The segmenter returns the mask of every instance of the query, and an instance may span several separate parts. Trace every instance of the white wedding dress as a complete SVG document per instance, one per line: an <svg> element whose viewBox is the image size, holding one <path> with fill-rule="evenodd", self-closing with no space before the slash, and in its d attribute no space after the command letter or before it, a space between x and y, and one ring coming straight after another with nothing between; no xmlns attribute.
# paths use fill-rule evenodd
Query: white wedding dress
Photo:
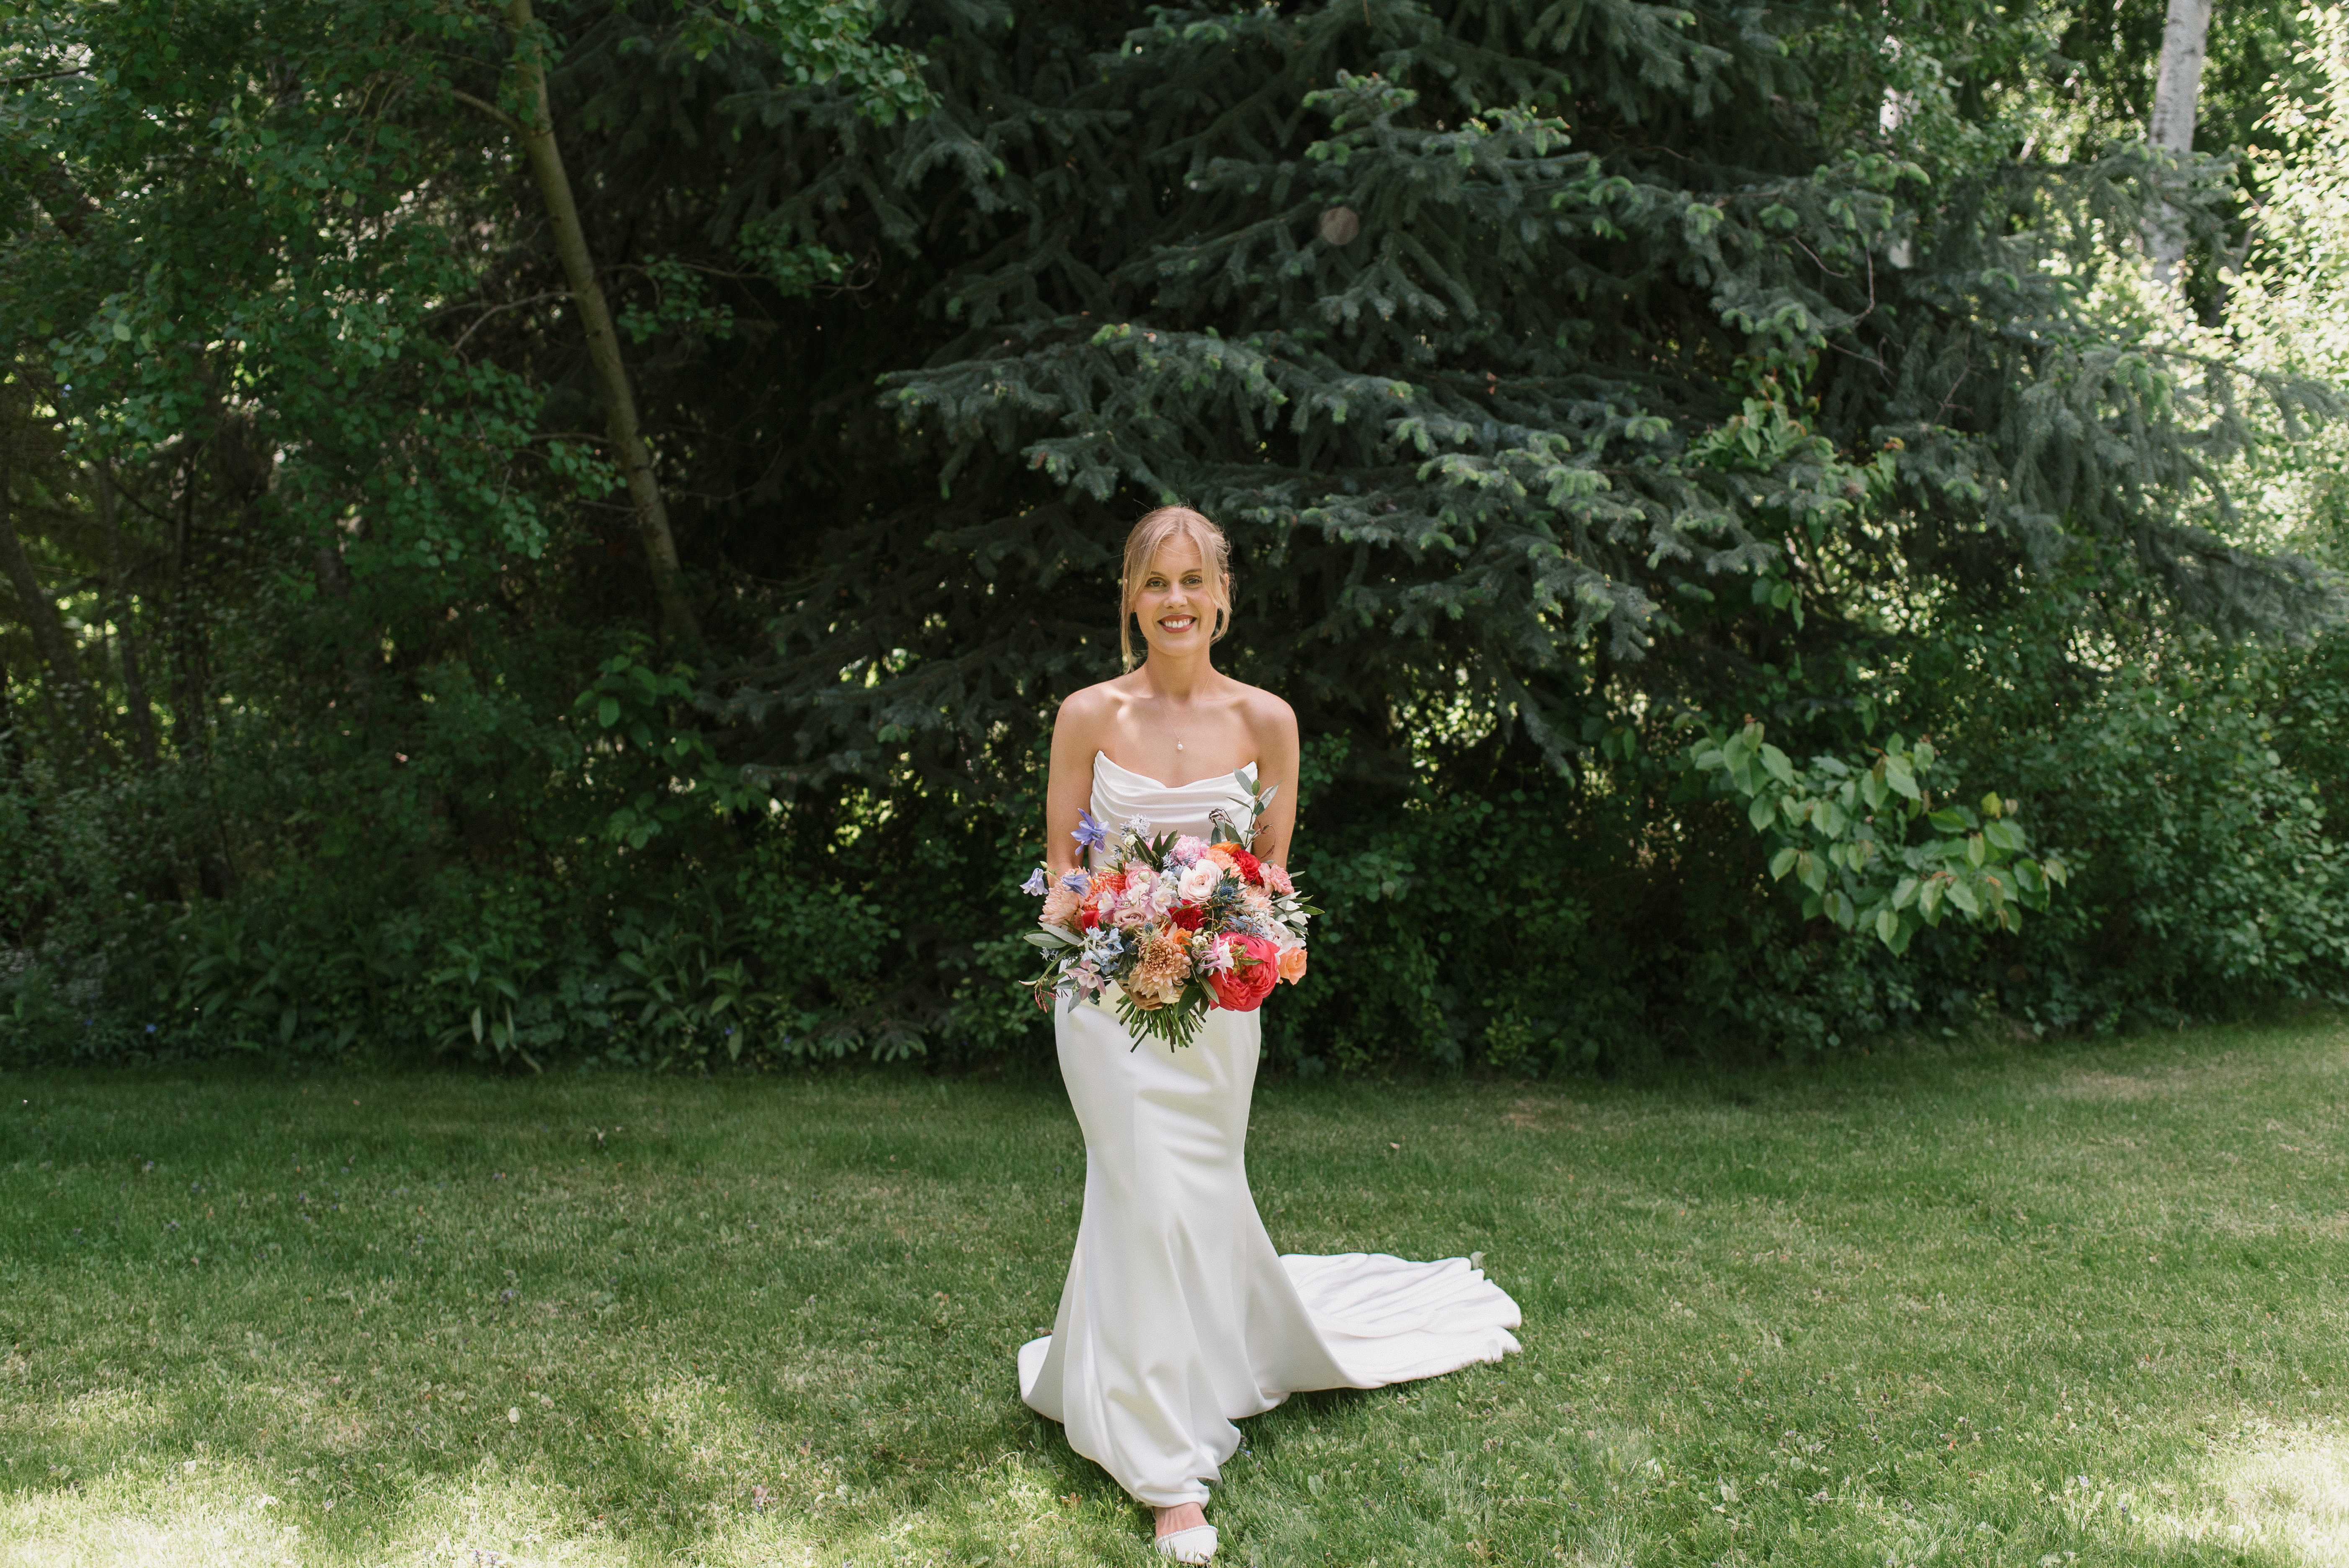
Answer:
<svg viewBox="0 0 2349 1568"><path fill-rule="evenodd" d="M1070 1443L1143 1502L1161 1507L1200 1501L1241 1439L1233 1421L1271 1409L1295 1391L1340 1387L1370 1388L1432 1376L1516 1351L1517 1305L1465 1258L1418 1263L1380 1254L1276 1255L1246 1182L1245 1139L1260 1044L1260 1015L1215 1010L1193 1045L1135 1044L1110 1005L1061 1001L1055 1012L1059 1060L1087 1146L1085 1196L1078 1238L1051 1334L1023 1345L1017 1358L1022 1398L1040 1414L1064 1424ZM1211 810L1244 823L1248 799L1229 775L1174 788L1132 772L1097 755L1091 811L1112 828L1138 816L1162 831L1209 836Z"/></svg>

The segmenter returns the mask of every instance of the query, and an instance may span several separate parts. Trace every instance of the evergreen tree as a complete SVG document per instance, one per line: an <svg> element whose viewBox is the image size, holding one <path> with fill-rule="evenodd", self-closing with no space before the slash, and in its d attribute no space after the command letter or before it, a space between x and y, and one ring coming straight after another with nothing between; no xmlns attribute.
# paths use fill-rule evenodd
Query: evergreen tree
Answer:
<svg viewBox="0 0 2349 1568"><path fill-rule="evenodd" d="M1053 691L1109 670L1104 565L1123 516L1168 499L1195 504L1234 529L1243 587L1237 649L1248 672L1297 700L1311 732L1350 734L1355 768L1399 777L1402 712L1437 699L1557 767L1632 697L1699 706L1743 701L1760 670L1806 654L1808 704L1849 704L1831 671L1876 640L1884 596L2010 596L2027 575L2082 556L2125 592L2151 582L2183 611L2237 628L2306 625L2328 601L2311 568L2239 547L2215 471L2242 436L2227 368L2165 358L2095 295L2157 173L2133 144L2083 164L2020 164L1995 140L2023 101L1929 56L1980 17L1972 7L1914 7L1894 48L1879 18L1848 12L1347 1L1330 5L1173 11L1112 34L1095 13L916 11L905 31L927 37L941 109L898 139L840 146L760 221L842 251L864 205L876 282L935 324L920 360L885 377L886 400L934 454L936 498L843 486L775 625L781 659L735 675L734 711L793 716L771 762L880 776L878 753L899 746L916 773L1016 770ZM2004 48L1971 47L1976 76L2044 61L2012 26ZM2209 168L2167 192L2209 231L2216 202ZM2319 408L2323 393L2271 379L2265 394ZM1908 92L1904 119L1864 111Z"/></svg>

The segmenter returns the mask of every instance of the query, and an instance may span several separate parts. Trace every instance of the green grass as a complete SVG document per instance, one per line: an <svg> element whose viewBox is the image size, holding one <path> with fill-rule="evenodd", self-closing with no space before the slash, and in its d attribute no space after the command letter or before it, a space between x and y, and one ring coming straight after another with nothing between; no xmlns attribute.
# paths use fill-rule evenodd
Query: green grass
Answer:
<svg viewBox="0 0 2349 1568"><path fill-rule="evenodd" d="M1079 1212L1081 1143L1054 1086L893 1076L725 1083L70 1075L0 1077L0 1563L1143 1563L1147 1516L1016 1400L1012 1348L1050 1320ZM2045 1052L1992 1051L1665 1087L1275 1084L1259 1096L1251 1162L1267 1223L1284 1250L1483 1254L1525 1310L1525 1355L1402 1390L1307 1395L1255 1421L1211 1508L1232 1564L2349 1563L2349 1339L2343 1091L2349 1033L2328 1023Z"/></svg>

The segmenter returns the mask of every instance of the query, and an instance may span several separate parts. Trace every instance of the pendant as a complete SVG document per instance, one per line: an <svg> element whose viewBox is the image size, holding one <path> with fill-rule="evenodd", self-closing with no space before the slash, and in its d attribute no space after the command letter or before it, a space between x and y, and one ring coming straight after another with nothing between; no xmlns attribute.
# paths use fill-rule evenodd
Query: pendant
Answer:
<svg viewBox="0 0 2349 1568"><path fill-rule="evenodd" d="M1184 746L1182 742L1178 741L1176 744L1176 749L1178 753L1184 751Z"/></svg>

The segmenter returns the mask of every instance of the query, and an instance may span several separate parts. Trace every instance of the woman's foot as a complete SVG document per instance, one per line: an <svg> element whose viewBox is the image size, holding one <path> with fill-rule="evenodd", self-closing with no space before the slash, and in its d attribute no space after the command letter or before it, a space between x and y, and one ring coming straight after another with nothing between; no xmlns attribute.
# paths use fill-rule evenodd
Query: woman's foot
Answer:
<svg viewBox="0 0 2349 1568"><path fill-rule="evenodd" d="M1216 1532L1205 1521L1203 1506L1197 1503L1186 1503L1176 1507L1156 1509L1156 1545L1158 1552L1184 1563L1207 1563L1212 1558L1217 1543Z"/></svg>
<svg viewBox="0 0 2349 1568"><path fill-rule="evenodd" d="M1156 1509L1156 1535L1162 1539L1181 1530L1201 1526L1206 1523L1203 1506L1197 1503L1186 1503L1176 1507Z"/></svg>

